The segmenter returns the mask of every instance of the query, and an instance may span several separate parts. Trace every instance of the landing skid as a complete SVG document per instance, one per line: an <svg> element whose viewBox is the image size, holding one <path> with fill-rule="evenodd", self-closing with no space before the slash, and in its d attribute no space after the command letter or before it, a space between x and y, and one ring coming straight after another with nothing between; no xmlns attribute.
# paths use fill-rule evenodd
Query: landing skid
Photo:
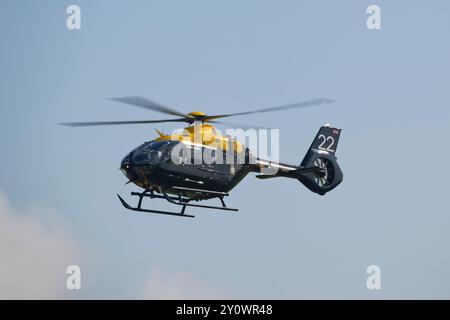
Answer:
<svg viewBox="0 0 450 320"><path fill-rule="evenodd" d="M170 187L177 191L177 196L168 195L165 189L161 188L157 189L163 195L155 194L153 189L146 190L141 193L135 192L131 192L131 196L138 196L139 199L137 207L132 207L119 195L117 195L122 204L126 209L139 212L160 214L184 217L196 217L185 213L186 207L195 207L231 211L238 211L238 209L227 207L223 199L229 193L208 190L179 187ZM142 202L145 197L153 199L155 198L160 199L164 199L169 202L182 207L180 212L175 212L147 209L142 208ZM221 202L222 206L201 205L189 203L193 199L186 196L186 193L195 193L207 199L218 198Z"/></svg>

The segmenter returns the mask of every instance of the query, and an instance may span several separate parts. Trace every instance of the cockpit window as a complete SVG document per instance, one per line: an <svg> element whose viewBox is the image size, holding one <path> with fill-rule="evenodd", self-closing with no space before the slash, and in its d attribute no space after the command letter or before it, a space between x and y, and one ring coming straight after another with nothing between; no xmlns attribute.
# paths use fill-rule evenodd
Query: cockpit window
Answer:
<svg viewBox="0 0 450 320"><path fill-rule="evenodd" d="M170 144L170 141L153 141L149 143L146 148L151 149L149 150L162 151Z"/></svg>
<svg viewBox="0 0 450 320"><path fill-rule="evenodd" d="M170 141L150 141L152 142L147 142L143 144L134 150L133 159L134 162L139 165L146 164L158 163L169 145L170 145Z"/></svg>

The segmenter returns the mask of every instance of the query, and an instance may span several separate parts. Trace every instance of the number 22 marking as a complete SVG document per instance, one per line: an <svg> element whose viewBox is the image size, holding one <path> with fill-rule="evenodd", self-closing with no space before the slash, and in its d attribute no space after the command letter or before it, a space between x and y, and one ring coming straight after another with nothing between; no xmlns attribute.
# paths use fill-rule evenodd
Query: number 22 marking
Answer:
<svg viewBox="0 0 450 320"><path fill-rule="evenodd" d="M318 137L319 140L323 140L318 147L319 150L323 150L325 151L332 152L336 151L331 147L334 145L335 141L333 137L331 136L326 136L322 134ZM331 143L326 147L324 146L328 140Z"/></svg>

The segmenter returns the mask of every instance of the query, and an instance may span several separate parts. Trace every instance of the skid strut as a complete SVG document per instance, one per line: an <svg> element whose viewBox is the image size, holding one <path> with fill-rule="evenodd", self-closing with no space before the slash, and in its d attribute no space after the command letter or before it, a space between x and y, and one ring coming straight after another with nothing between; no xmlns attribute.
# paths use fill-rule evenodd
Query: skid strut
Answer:
<svg viewBox="0 0 450 320"><path fill-rule="evenodd" d="M227 207L223 199L229 193L208 190L179 187L174 186L169 189L177 191L177 196L172 196L168 194L164 188L159 188L159 192L163 195L155 194L153 189L144 190L143 192L131 192L131 196L138 196L139 199L137 207L132 207L119 195L117 195L122 204L125 208L133 211L168 215L184 217L195 217L192 215L186 214L185 210L187 206L220 210L233 211L238 211L238 209ZM142 202L145 197L149 198L164 199L171 203L182 207L180 212L174 212L142 208ZM186 193L196 193L208 199L217 198L221 201L222 206L202 205L189 203L192 199L186 196Z"/></svg>

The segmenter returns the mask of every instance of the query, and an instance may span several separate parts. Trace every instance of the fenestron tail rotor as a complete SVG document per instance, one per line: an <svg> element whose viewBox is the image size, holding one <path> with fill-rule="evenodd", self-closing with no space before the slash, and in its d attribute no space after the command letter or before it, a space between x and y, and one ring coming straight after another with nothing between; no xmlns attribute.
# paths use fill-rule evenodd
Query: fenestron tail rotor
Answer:
<svg viewBox="0 0 450 320"><path fill-rule="evenodd" d="M315 106L336 102L333 100L322 98L311 100L285 105L242 112L216 115L208 115L200 111L196 111L185 114L175 109L160 104L139 96L132 96L126 97L111 98L111 100L135 106L173 116L178 116L179 118L155 120L116 121L79 122L60 123L63 125L73 127L99 126L112 125L139 124L145 124L171 122L185 122L191 124L195 122L202 122L221 123L215 120L228 117L278 111ZM235 125L238 126L249 126L247 125ZM229 125L229 123L223 123L221 124ZM250 127L257 128L255 126Z"/></svg>
<svg viewBox="0 0 450 320"><path fill-rule="evenodd" d="M317 185L321 187L325 187L327 186L333 181L334 177L334 168L330 160L324 158L318 157L314 162L314 166L320 168L321 170L320 174L315 174L314 178Z"/></svg>

